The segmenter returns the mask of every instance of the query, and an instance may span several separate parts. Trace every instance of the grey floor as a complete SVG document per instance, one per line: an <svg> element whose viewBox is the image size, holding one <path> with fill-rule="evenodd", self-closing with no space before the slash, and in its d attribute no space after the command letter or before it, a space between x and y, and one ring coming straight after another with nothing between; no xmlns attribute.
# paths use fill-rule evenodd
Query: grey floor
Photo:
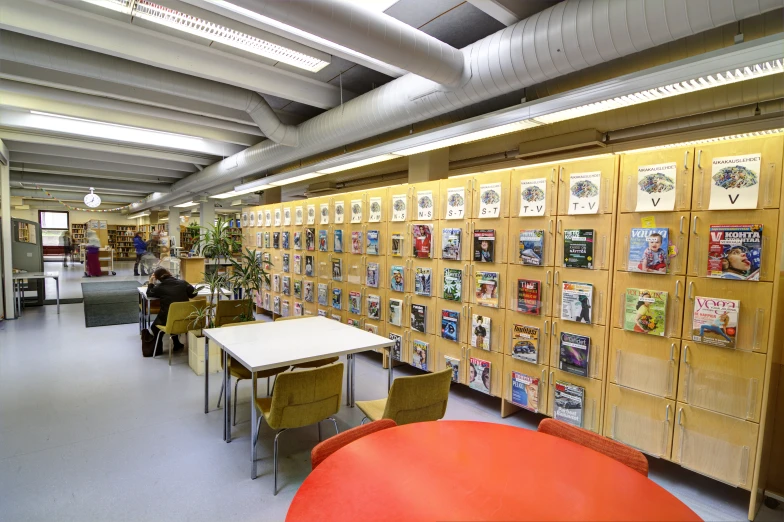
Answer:
<svg viewBox="0 0 784 522"><path fill-rule="evenodd" d="M136 324L85 329L82 304L64 305L58 317L54 306L27 309L20 320L0 322L0 518L4 521L252 521L282 521L293 496L310 469L309 454L318 437L315 426L282 434L278 496L272 496L272 432L263 426L259 450L259 479L250 480L249 441L249 383L240 383L239 421L230 444L222 442L221 410L203 414L203 380L192 373L183 356L170 368L164 359L142 359ZM680 498L707 521L746 520L748 493L697 475L665 461L651 460L651 478ZM506 423L534 430L541 417L524 411L504 420L499 416L499 401L456 385L451 392L446 418ZM377 355L358 356L356 392L358 400L384 397L386 380ZM63 294L81 296L81 270L64 271ZM360 411L343 407L337 419L341 430L360 424ZM784 522L784 510L763 508L756 520ZM212 405L216 400L220 382L217 373L211 377ZM130 266L120 268L114 280L132 279ZM396 374L412 374L415 370L403 366Z"/></svg>

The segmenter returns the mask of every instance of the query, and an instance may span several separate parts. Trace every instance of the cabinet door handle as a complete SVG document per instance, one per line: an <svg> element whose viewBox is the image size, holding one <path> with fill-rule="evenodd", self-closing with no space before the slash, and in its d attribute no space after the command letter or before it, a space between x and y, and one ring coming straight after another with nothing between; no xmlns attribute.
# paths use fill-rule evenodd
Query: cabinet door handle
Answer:
<svg viewBox="0 0 784 522"><path fill-rule="evenodd" d="M548 222L548 234L552 234L552 229L553 219L551 218Z"/></svg>
<svg viewBox="0 0 784 522"><path fill-rule="evenodd" d="M665 414L665 420L668 424L669 423L670 407L670 405L668 404L666 405Z"/></svg>
<svg viewBox="0 0 784 522"><path fill-rule="evenodd" d="M675 347L675 343L671 343L670 352L670 358L669 356L670 361L674 361L674 355Z"/></svg>
<svg viewBox="0 0 784 522"><path fill-rule="evenodd" d="M678 413L678 420L677 418L678 425L683 426L682 420L683 408L679 408Z"/></svg>
<svg viewBox="0 0 784 522"><path fill-rule="evenodd" d="M554 184L555 184L555 176L556 168L552 168L551 175L551 183Z"/></svg>
<svg viewBox="0 0 784 522"><path fill-rule="evenodd" d="M702 169L701 164L701 159L702 151L703 150L699 149L697 155L697 159L696 163L697 168Z"/></svg>
<svg viewBox="0 0 784 522"><path fill-rule="evenodd" d="M553 320L552 325L551 333L554 337L556 334L558 324L557 321Z"/></svg>
<svg viewBox="0 0 784 522"><path fill-rule="evenodd" d="M687 365L689 365L688 360L688 345L684 345L683 352L683 363Z"/></svg>
<svg viewBox="0 0 784 522"><path fill-rule="evenodd" d="M559 284L560 278L560 274L556 269L554 279L554 284L557 285Z"/></svg>
<svg viewBox="0 0 784 522"><path fill-rule="evenodd" d="M560 218L557 222L556 232L557 234L561 234L561 231L562 221Z"/></svg>
<svg viewBox="0 0 784 522"><path fill-rule="evenodd" d="M563 183L563 179L562 174L563 176L564 167L560 167L559 170L559 182L562 183Z"/></svg>
<svg viewBox="0 0 784 522"><path fill-rule="evenodd" d="M697 226L697 222L698 216L696 215L694 215L692 219L692 234L696 236L698 234L696 226Z"/></svg>
<svg viewBox="0 0 784 522"><path fill-rule="evenodd" d="M684 154L684 165L683 163L684 170L688 170L688 162L689 150L686 150Z"/></svg>
<svg viewBox="0 0 784 522"><path fill-rule="evenodd" d="M547 335L549 334L548 328L549 322L549 320L545 320L544 323L544 334Z"/></svg>
<svg viewBox="0 0 784 522"><path fill-rule="evenodd" d="M680 280L676 280L675 289L675 297L677 298L679 297L680 287Z"/></svg>
<svg viewBox="0 0 784 522"><path fill-rule="evenodd" d="M683 234L683 227L685 219L685 216L681 216L680 219L679 233L682 234Z"/></svg>
<svg viewBox="0 0 784 522"><path fill-rule="evenodd" d="M689 299L694 299L693 292L693 288L694 282L690 280L688 290L688 295Z"/></svg>
<svg viewBox="0 0 784 522"><path fill-rule="evenodd" d="M554 373L552 370L549 375L549 385L553 387L554 387Z"/></svg>

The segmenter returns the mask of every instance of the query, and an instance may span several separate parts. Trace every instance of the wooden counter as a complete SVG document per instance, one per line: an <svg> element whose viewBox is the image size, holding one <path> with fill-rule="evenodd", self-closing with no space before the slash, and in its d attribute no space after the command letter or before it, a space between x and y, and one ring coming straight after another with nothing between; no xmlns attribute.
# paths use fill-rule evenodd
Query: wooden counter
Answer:
<svg viewBox="0 0 784 522"><path fill-rule="evenodd" d="M204 281L205 257L184 257L180 259L180 264L181 278L189 283L194 284L200 283Z"/></svg>

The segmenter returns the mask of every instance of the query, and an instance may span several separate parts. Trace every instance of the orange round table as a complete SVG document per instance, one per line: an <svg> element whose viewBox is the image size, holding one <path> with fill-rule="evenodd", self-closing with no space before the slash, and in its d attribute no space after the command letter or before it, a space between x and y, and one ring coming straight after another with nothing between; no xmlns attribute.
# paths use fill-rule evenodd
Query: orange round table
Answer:
<svg viewBox="0 0 784 522"><path fill-rule="evenodd" d="M514 520L547 520L700 521L699 517L679 500L654 482L613 459L574 443L534 431L499 424L462 421L439 421L405 425L371 434L340 449L321 463L306 479L293 499L286 520L290 522L353 520L357 521Z"/></svg>

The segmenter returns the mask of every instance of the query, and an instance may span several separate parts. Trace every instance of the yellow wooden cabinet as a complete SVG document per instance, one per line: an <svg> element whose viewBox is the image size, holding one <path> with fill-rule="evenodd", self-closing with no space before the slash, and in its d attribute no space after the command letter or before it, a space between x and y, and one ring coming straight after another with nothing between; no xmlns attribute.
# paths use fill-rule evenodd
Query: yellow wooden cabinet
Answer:
<svg viewBox="0 0 784 522"><path fill-rule="evenodd" d="M619 159L614 155L605 155L592 158L586 158L576 161L562 163L558 167L558 215L571 215L575 213L575 204L582 207L582 203L577 203L580 198L570 198L571 177L599 172L600 176L596 183L591 182L599 192L598 197L598 207L593 214L612 214L616 207L616 196L618 180L617 171Z"/></svg>
<svg viewBox="0 0 784 522"><path fill-rule="evenodd" d="M517 406L539 413L544 413L548 411L548 404L549 394L547 393L548 387L547 379L549 370L547 365L535 364L517 359L506 354L503 359L504 363L503 368L502 388L503 392L503 399ZM527 385L525 390L526 404L514 401L512 393L513 385L513 372L519 373L533 380Z"/></svg>
<svg viewBox="0 0 784 522"><path fill-rule="evenodd" d="M613 328L610 335L610 344L608 362L608 381L624 387L671 399L675 398L678 374L681 340L677 339L642 334Z"/></svg>
<svg viewBox="0 0 784 522"><path fill-rule="evenodd" d="M620 183L619 194L620 204L619 208L620 212L636 212L638 205L640 169L644 169L641 175L645 176L646 172L661 173L673 180L672 189L674 193L674 209L665 209L665 211L688 211L691 206L694 153L694 147L675 147L622 154L620 162ZM647 196L653 199L647 206L656 208L661 202L656 191ZM665 168L652 170L653 166L661 166ZM675 173L674 179L670 174Z"/></svg>
<svg viewBox="0 0 784 522"><path fill-rule="evenodd" d="M627 289L662 291L667 292L664 337L681 337L686 277L682 277L619 271L615 273L611 323L613 327L624 329L626 310ZM640 336L649 335L640 332Z"/></svg>
<svg viewBox="0 0 784 522"><path fill-rule="evenodd" d="M675 401L610 384L607 385L603 429L604 435L656 457L670 459L675 416Z"/></svg>
<svg viewBox="0 0 784 522"><path fill-rule="evenodd" d="M607 353L607 327L599 325L589 325L572 321L567 321L554 319L552 323L551 332L551 346L549 363L552 368L560 368L559 360L560 350L560 340L562 334L573 334L585 336L590 338L590 346L588 366L588 376L594 379L603 379Z"/></svg>
<svg viewBox="0 0 784 522"><path fill-rule="evenodd" d="M600 214L598 215L570 216L558 216L556 225L555 266L563 267L565 263L564 244L565 230L593 230L594 235L592 264L594 270L609 270L612 262L612 250L615 234L615 218L609 214Z"/></svg>
<svg viewBox="0 0 784 522"><path fill-rule="evenodd" d="M564 282L577 282L591 284L593 288L593 298L591 306L591 316L592 324L605 325L608 319L610 307L609 284L609 271L571 268L555 268L554 273L553 298L553 316L556 320L562 316L562 291Z"/></svg>
<svg viewBox="0 0 784 522"><path fill-rule="evenodd" d="M640 213L622 214L618 215L617 232L617 242L615 250L615 270L631 271L639 267L639 259L630 260L630 253L632 229L637 228L643 228L642 219L652 217L655 221L655 228L668 228L668 244L675 247L676 255L669 258L668 275L685 275L687 266L690 217L689 212L661 212L657 213Z"/></svg>

